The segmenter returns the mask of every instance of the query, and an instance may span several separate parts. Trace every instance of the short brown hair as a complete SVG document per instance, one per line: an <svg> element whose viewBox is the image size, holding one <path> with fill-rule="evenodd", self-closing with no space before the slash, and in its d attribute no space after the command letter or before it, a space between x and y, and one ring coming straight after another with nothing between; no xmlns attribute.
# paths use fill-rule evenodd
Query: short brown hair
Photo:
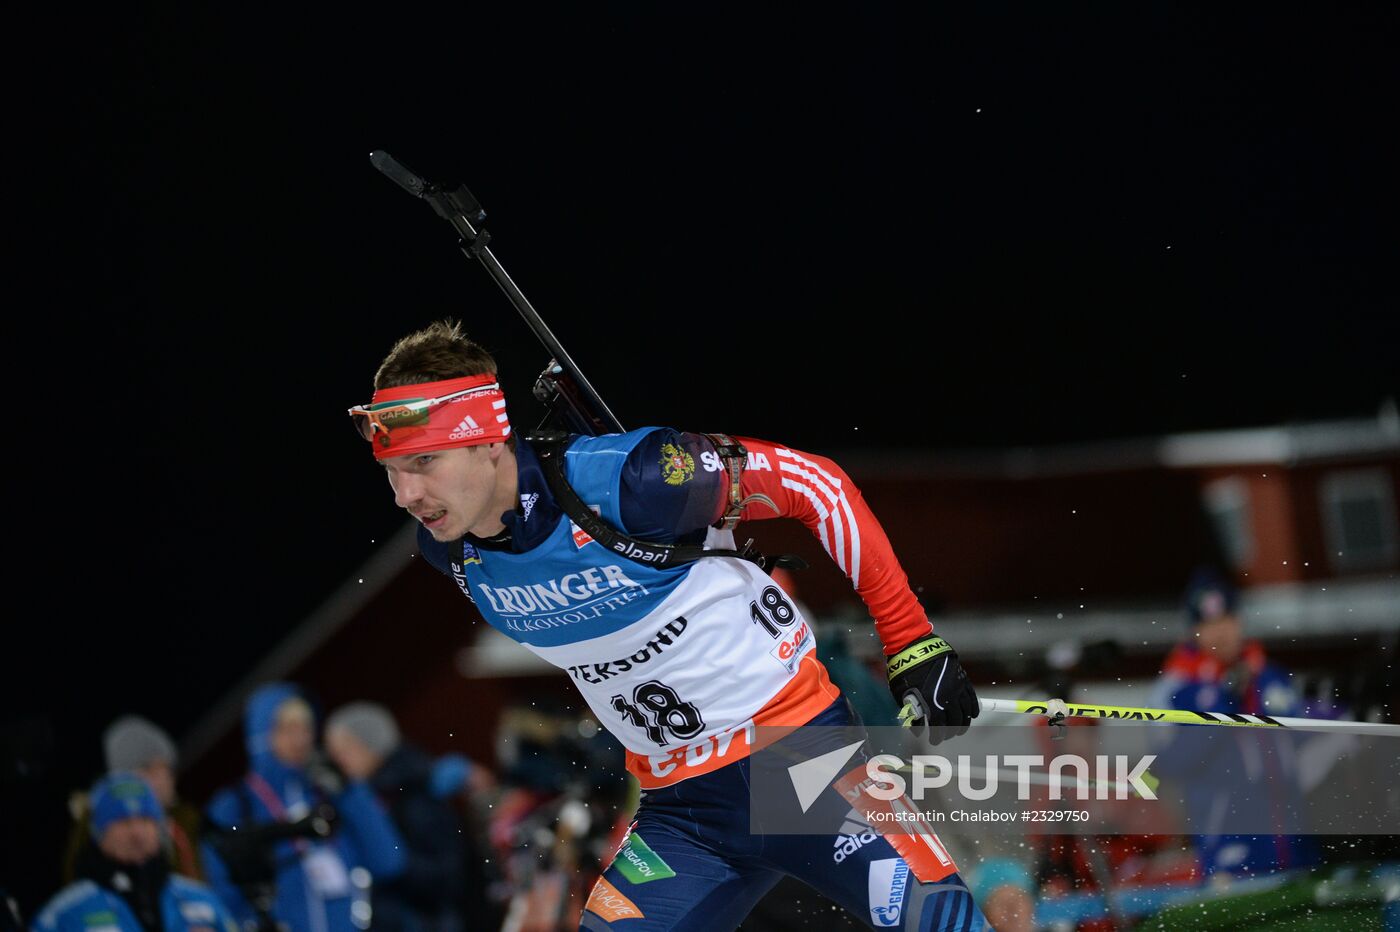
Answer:
<svg viewBox="0 0 1400 932"><path fill-rule="evenodd" d="M374 377L374 390L497 372L496 361L484 348L468 339L462 332L460 323L446 318L398 340L383 361Z"/></svg>
<svg viewBox="0 0 1400 932"><path fill-rule="evenodd" d="M449 318L432 324L397 341L381 364L374 377L374 390L497 372L497 364L488 351L468 338L462 331L460 323ZM516 450L516 434L512 431L505 441L511 451Z"/></svg>

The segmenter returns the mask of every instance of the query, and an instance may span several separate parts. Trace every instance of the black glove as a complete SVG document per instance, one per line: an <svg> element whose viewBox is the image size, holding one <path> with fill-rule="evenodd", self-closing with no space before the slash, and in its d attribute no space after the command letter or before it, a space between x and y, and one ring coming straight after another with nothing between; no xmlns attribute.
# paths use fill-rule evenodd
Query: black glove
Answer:
<svg viewBox="0 0 1400 932"><path fill-rule="evenodd" d="M345 774L329 756L318 750L312 756L305 769L308 778L312 784L326 799L335 799L344 791L349 780Z"/></svg>
<svg viewBox="0 0 1400 932"><path fill-rule="evenodd" d="M912 726L915 732L935 744L947 737L954 737L965 733L980 710L978 699L956 653L942 638L932 635L915 641L887 659L887 671L891 692L897 704L913 706ZM934 733L937 726L957 729L951 732Z"/></svg>
<svg viewBox="0 0 1400 932"><path fill-rule="evenodd" d="M333 807L326 803L320 803L311 812L294 822L275 821L242 825L241 829L225 828L213 822L205 822L203 837L224 862L233 883L245 887L274 883L279 869L278 845L286 840L299 839L325 839L333 833L338 817Z"/></svg>

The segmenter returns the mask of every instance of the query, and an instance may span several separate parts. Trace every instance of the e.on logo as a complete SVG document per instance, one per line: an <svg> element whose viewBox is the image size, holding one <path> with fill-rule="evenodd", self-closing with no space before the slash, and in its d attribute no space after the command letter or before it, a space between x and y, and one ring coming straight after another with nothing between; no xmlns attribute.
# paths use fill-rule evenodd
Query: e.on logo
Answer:
<svg viewBox="0 0 1400 932"><path fill-rule="evenodd" d="M796 663L801 657L805 649L811 641L811 633L808 624L805 620L790 633L786 636L770 651L770 655L781 663L791 673Z"/></svg>

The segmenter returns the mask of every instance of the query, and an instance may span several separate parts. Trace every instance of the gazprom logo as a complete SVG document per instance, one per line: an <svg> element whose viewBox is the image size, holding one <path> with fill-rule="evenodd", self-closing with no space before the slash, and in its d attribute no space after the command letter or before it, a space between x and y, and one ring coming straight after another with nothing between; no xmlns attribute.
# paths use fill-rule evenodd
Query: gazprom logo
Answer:
<svg viewBox="0 0 1400 932"><path fill-rule="evenodd" d="M908 864L901 858L875 860L869 863L868 888L871 922L877 927L890 927L898 924L909 878Z"/></svg>

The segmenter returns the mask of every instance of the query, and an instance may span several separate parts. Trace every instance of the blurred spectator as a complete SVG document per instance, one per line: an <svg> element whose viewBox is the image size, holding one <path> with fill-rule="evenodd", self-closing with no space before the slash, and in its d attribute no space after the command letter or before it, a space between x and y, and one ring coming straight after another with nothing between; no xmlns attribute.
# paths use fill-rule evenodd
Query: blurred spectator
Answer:
<svg viewBox="0 0 1400 932"><path fill-rule="evenodd" d="M207 886L174 873L162 851L162 836L167 822L154 790L136 773L119 771L100 780L91 790L89 824L94 844L85 848L77 863L77 880L59 892L41 911L34 925L35 932L83 932L98 929L126 932L181 932L198 929L236 932L237 926L228 909Z"/></svg>
<svg viewBox="0 0 1400 932"><path fill-rule="evenodd" d="M1186 777L1209 773L1213 779L1190 781L1196 788L1189 801L1198 816L1218 812L1220 832L1195 836L1195 841L1205 872L1247 875L1316 865L1320 860L1316 839L1305 835L1246 835L1225 833L1229 819L1267 817L1271 806L1280 815L1293 808L1300 795L1291 744L1277 741L1276 753L1260 753L1263 739L1285 737L1260 735L1251 729L1232 735L1186 727L1172 730L1170 744L1159 753L1155 772ZM1286 671L1268 661L1261 643L1246 639L1237 609L1238 591L1216 571L1205 566L1193 573L1183 597L1190 626L1189 636L1168 655L1157 688L1157 704L1172 708L1207 712L1292 716L1301 712L1301 700Z"/></svg>
<svg viewBox="0 0 1400 932"><path fill-rule="evenodd" d="M499 859L491 857L492 845L488 837L489 826L500 798L500 786L494 774L484 766L458 753L446 753L433 761L429 787L433 796L452 808L461 820L465 842L466 873L463 882L462 898L468 904L466 914L476 918L480 927L495 929L501 926L501 909L504 885Z"/></svg>
<svg viewBox="0 0 1400 932"><path fill-rule="evenodd" d="M377 884L372 897L374 929L395 932L454 932L463 928L466 916L479 917L485 906L486 882L479 855L468 858L467 837L453 808L434 791L435 763L426 753L402 741L392 713L379 704L360 702L341 707L328 717L325 732L326 751L349 779L366 781L386 808L405 845L405 869L399 877ZM471 780L468 771L458 775L463 782Z"/></svg>
<svg viewBox="0 0 1400 932"><path fill-rule="evenodd" d="M1237 608L1238 594L1234 586L1209 567L1195 571L1184 595L1186 613L1191 627L1188 639L1175 647L1165 662L1160 689L1174 708L1229 713L1292 715L1299 713L1302 704L1287 672L1267 660L1261 643L1246 639Z"/></svg>
<svg viewBox="0 0 1400 932"><path fill-rule="evenodd" d="M343 932L369 926L369 882L386 882L402 873L405 863L403 843L372 791L362 780L345 781L316 757L314 712L291 684L278 683L262 687L249 698L244 717L250 769L242 781L219 792L208 806L204 856L208 878L239 920L270 929L280 922L291 932Z"/></svg>
<svg viewBox="0 0 1400 932"><path fill-rule="evenodd" d="M177 755L175 744L167 733L155 724L140 716L128 715L113 721L102 736L107 773L127 771L137 773L151 787L165 814L165 831L162 835L163 849L175 873L202 880L203 874L195 841L199 836L200 817L197 809L179 800L177 796L175 770ZM76 879L76 864L81 851L91 843L89 802L85 795L77 794L71 804L75 820L65 859L63 876L66 883Z"/></svg>
<svg viewBox="0 0 1400 932"><path fill-rule="evenodd" d="M969 882L976 901L980 904L989 925L998 932L1035 932L1035 914L1034 883L1027 868L1018 861L1010 858L989 858L984 860L972 871Z"/></svg>
<svg viewBox="0 0 1400 932"><path fill-rule="evenodd" d="M502 928L514 932L556 932L580 928L582 906L590 890L620 846L636 806L636 782L624 771L621 745L589 715L580 716L545 698L524 706L505 710L498 729L498 752L504 790L495 808L489 834L506 875L499 898L504 901L506 917Z"/></svg>
<svg viewBox="0 0 1400 932"><path fill-rule="evenodd" d="M1113 905L1112 894L1133 887L1199 881L1196 855L1179 836L1180 827L1165 808L1141 806L1112 794L1106 799L1065 800L1072 792L1052 796L1049 785L1032 789L1032 808L1056 809L1070 806L1089 813L1091 823L1103 834L1047 834L1026 836L1035 857L1034 880L1042 902L1077 893L1103 893L1106 910ZM1083 643L1069 641L1056 643L1046 651L1046 667L1036 688L1039 694L1075 702L1086 701L1079 684L1082 680L1109 680L1122 666L1123 650L1115 640L1106 639ZM1047 760L1066 753L1091 761L1107 750L1101 742L1104 730L1096 719L1074 719L1057 735L1054 728L1036 727L1036 749ZM1107 912L1103 915L1062 922L1057 928L1088 932L1111 932L1125 927L1124 917Z"/></svg>

